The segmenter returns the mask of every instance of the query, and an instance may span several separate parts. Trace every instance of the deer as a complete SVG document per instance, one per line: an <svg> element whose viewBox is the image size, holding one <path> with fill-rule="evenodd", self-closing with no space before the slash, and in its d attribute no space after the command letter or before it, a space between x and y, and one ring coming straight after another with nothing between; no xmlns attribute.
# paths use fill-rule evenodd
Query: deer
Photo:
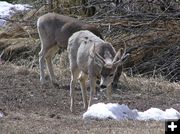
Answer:
<svg viewBox="0 0 180 134"><path fill-rule="evenodd" d="M97 36L103 39L103 38L98 29L95 25L85 23L75 18L67 16L61 15L54 13L48 13L38 18L40 19L37 20L37 28L40 39L41 45L41 49L39 53L39 61L40 75L40 79L41 85L45 85L46 84L45 79L45 73L44 71L46 63L47 67L50 78L52 84L57 84L54 73L52 65L52 59L58 51L60 49L66 49L68 44L68 40L71 35L76 32L82 30L88 30L95 34Z"/></svg>
<svg viewBox="0 0 180 134"><path fill-rule="evenodd" d="M68 40L71 35L76 32L82 30L88 30L95 34L97 36L103 39L103 37L96 26L92 24L88 24L77 19L72 17L61 15L54 13L48 13L46 14L41 16L37 21L37 28L40 39L41 45L41 49L39 53L39 60L40 76L40 80L42 87L46 87L44 86L46 83L45 78L45 74L44 70L45 68L45 64L47 65L48 73L50 77L50 80L53 85L57 85L57 84L54 73L52 64L52 60L56 53L61 49L66 49L68 44ZM113 85L114 88L117 88L117 84L122 71L122 66L119 66L117 70L116 74L114 78Z"/></svg>
<svg viewBox="0 0 180 134"><path fill-rule="evenodd" d="M87 30L82 30L75 33L69 38L68 42L68 46L67 48L70 65L71 76L70 87L70 100L71 98L70 110L73 111L74 109L74 91L76 82L79 81L82 94L84 109L87 109L90 105L91 107L93 97L95 94L96 81L98 77L100 80L100 87L102 90L106 90L106 94L109 102L111 99L111 93L112 83L116 73L118 66L122 66L123 63L127 58L129 54L126 54L126 50L125 48L123 53L123 49L119 49L117 53L111 43L105 41L100 38L91 32ZM87 97L87 93L86 82L89 78L90 90L90 94L89 101L88 103Z"/></svg>

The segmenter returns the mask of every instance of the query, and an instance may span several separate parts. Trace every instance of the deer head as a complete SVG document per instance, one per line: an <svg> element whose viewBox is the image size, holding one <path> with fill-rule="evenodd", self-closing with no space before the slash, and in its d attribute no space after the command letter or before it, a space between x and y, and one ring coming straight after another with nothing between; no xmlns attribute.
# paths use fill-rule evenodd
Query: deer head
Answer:
<svg viewBox="0 0 180 134"><path fill-rule="evenodd" d="M123 63L127 58L129 54L126 54L126 46L123 53L123 49L119 49L117 53L115 55L113 59L112 60L111 57L106 56L106 59L104 58L96 52L95 47L95 43L94 45L91 53L91 57L93 55L94 60L94 64L98 65L101 69L100 74L100 86L102 89L106 88L111 85L111 84L113 81L115 74L116 71L118 66L122 65ZM111 60L107 60L107 59L111 59Z"/></svg>

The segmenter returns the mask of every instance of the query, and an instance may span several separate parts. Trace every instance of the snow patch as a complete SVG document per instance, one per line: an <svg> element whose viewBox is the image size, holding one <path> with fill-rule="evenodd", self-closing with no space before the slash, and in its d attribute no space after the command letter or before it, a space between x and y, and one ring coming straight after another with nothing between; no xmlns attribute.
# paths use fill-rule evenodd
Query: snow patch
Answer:
<svg viewBox="0 0 180 134"><path fill-rule="evenodd" d="M1 111L0 113L0 117L1 119L4 115Z"/></svg>
<svg viewBox="0 0 180 134"><path fill-rule="evenodd" d="M135 109L131 110L128 106L124 104L120 105L116 103L110 103L106 104L102 103L97 103L99 104L95 104L88 108L87 113L86 111L83 115L83 119L87 120L88 119L107 119L124 120L130 119L133 120L153 120L162 121L172 119L180 119L180 113L174 109L173 108L167 109L164 111L161 110L157 108L151 108L143 112L139 111Z"/></svg>
<svg viewBox="0 0 180 134"><path fill-rule="evenodd" d="M4 26L6 22L6 20L4 20L4 19L8 19L17 11L21 11L28 10L30 7L30 5L26 4L12 4L5 1L0 1L0 27ZM3 19L1 18L5 18Z"/></svg>

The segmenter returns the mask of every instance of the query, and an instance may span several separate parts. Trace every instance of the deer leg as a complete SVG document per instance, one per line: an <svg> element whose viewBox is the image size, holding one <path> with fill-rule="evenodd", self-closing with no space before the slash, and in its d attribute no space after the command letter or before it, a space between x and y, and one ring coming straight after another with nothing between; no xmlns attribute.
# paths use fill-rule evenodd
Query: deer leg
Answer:
<svg viewBox="0 0 180 134"><path fill-rule="evenodd" d="M47 67L49 75L50 75L50 79L52 84L55 83L55 77L52 65L52 58L51 57L47 57L46 60Z"/></svg>
<svg viewBox="0 0 180 134"><path fill-rule="evenodd" d="M44 49L41 49L41 50L39 54L39 60L40 74L40 81L43 86L45 83L45 75L44 77L45 73L44 75L45 63L45 53L46 53Z"/></svg>
<svg viewBox="0 0 180 134"><path fill-rule="evenodd" d="M48 72L50 76L50 79L52 84L56 84L55 75L54 74L52 62L52 59L55 55L58 49L57 47L54 47L49 50L47 55L46 56L46 61Z"/></svg>
<svg viewBox="0 0 180 134"><path fill-rule="evenodd" d="M106 91L106 95L109 102L111 101L112 97L112 85L111 84L107 87Z"/></svg>
<svg viewBox="0 0 180 134"><path fill-rule="evenodd" d="M79 71L75 69L71 69L71 76L70 89L70 94L71 102L70 107L70 111L73 112L74 106L74 94L75 84L78 77Z"/></svg>
<svg viewBox="0 0 180 134"><path fill-rule="evenodd" d="M81 89L83 101L84 107L84 109L87 109L88 108L87 97L87 92L86 85L87 75L86 75L82 72L81 72L78 79L79 79Z"/></svg>
<svg viewBox="0 0 180 134"><path fill-rule="evenodd" d="M112 89L115 90L118 88L118 84L120 76L121 76L122 70L122 65L118 66L116 71L112 85Z"/></svg>
<svg viewBox="0 0 180 134"><path fill-rule="evenodd" d="M92 103L93 98L95 94L96 80L96 78L94 77L90 77L90 81L89 79L90 85L90 95L88 107L90 107Z"/></svg>

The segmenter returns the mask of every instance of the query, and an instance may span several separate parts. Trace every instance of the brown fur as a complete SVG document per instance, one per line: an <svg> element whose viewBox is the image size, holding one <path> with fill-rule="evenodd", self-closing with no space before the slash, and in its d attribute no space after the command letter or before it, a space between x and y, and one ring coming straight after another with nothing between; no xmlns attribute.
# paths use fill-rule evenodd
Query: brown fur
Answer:
<svg viewBox="0 0 180 134"><path fill-rule="evenodd" d="M40 17L37 22L37 27L41 42L41 50L39 54L40 72L40 80L43 85L45 82L44 74L45 58L46 60L47 67L50 75L50 78L53 84L55 81L54 74L51 61L52 58L55 54L59 48L67 48L68 40L71 35L76 32L82 30L88 30L90 31L102 39L102 36L98 30L94 25L88 24L85 23L77 19L71 17L60 15L53 13L49 13Z"/></svg>

